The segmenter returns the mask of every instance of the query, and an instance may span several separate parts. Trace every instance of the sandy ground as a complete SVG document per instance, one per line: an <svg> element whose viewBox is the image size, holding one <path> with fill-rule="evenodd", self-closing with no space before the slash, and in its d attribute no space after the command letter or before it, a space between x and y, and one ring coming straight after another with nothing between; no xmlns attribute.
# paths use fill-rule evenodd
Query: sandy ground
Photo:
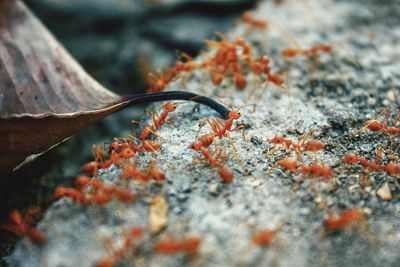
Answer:
<svg viewBox="0 0 400 267"><path fill-rule="evenodd" d="M268 30L251 30L245 25L239 25L227 35L230 39L241 36L252 43L256 51L270 55L273 70L286 72L290 96L281 88L272 85L262 86L252 74L247 75L248 85L244 91L237 90L229 79L224 80L221 86L215 87L204 70L196 70L189 79L181 78L169 86L168 90L184 89L210 96L241 110L242 117L236 123L246 125L246 140L243 140L239 131L230 134L230 138L218 141L229 153L230 157L224 164L234 171L234 180L229 184L222 182L216 170L205 163L193 163L193 159L202 155L187 148L198 137L200 121L217 115L205 107L190 103L181 103L174 113L173 124L168 124L159 129L161 149L158 153L146 153L134 159L140 166L146 166L155 159L158 167L167 177L161 187L153 183L145 187L135 182L130 183L131 190L141 194L141 198L132 204L124 204L114 201L103 207L79 205L66 198L55 201L47 211L39 226L48 235L48 242L39 248L26 239L21 240L8 260L11 266L92 266L111 251L106 242L111 239L115 246L123 244L123 230L135 225L143 227L144 235L138 244L136 251L121 261L121 266L359 266L395 266L399 263L400 237L400 213L398 176L391 176L384 172L370 172L356 164L351 166L343 164L343 155L352 152L373 161L379 147L384 151L383 164L392 161L399 165L399 135L391 137L385 133L359 131L369 119L374 119L385 107L391 110L390 124L399 112L399 95L400 45L399 8L394 1L386 1L383 6L376 1L289 1L279 6L263 1L254 15L270 22ZM278 160L295 156L292 151L268 143L273 136L282 135L295 141L312 130L314 139L326 143L325 149L316 153L303 153L304 165L318 161L333 168L334 178L326 180L284 170L276 164ZM194 236L202 238L198 257L193 258L180 254L169 256L153 254L152 247L155 242L168 236L179 238ZM366 218L354 227L333 234L325 235L323 224L329 214L336 214L353 207L359 208ZM286 47L309 47L318 43L331 43L334 53L321 55L319 68L302 57L284 61L279 52ZM168 227L158 235L151 235L148 224L149 207L154 197L161 195L167 200L169 208ZM253 233L263 229L275 230L276 237L273 244L265 248L254 245L251 241ZM113 166L100 172L100 179L112 183L117 180L122 170ZM201 127L200 134L210 133L210 127Z"/></svg>

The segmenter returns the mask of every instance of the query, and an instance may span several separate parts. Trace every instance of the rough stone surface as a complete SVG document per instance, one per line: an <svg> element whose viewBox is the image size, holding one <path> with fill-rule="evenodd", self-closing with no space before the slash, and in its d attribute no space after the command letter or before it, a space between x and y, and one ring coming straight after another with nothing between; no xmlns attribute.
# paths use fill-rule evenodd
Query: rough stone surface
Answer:
<svg viewBox="0 0 400 267"><path fill-rule="evenodd" d="M199 154L187 148L196 138L201 120L217 115L205 107L190 103L183 103L178 106L173 124L163 126L159 131L162 147L159 153L146 154L134 159L141 166L147 166L154 158L167 178L161 187L151 184L147 189L133 182L130 189L143 194L142 198L130 205L113 202L104 207L85 207L66 199L57 200L47 211L39 226L48 236L49 240L43 247L36 247L26 239L21 240L8 260L11 266L92 266L101 258L108 254L106 240L112 238L114 243L122 242L121 232L128 227L135 225L145 228L145 235L134 256L122 262L122 266L272 266L396 266L400 260L400 228L399 177L389 176L385 173L367 173L357 165L349 166L342 164L342 156L351 151L374 161L377 148L392 148L394 160L399 163L399 136L391 138L385 133L358 131L370 119L375 117L385 107L390 108L393 114L399 114L400 27L399 8L395 1L386 1L383 8L380 1L285 1L280 7L266 1L261 4L255 15L271 22L268 30L249 33L243 25L239 25L229 36L242 36L267 50L273 62L273 70L287 70L291 98L280 88L269 85L263 96L257 96L263 89L257 88L256 97L248 99L252 84L242 92L235 90L227 79L218 89L209 82L207 74L198 70L184 85L187 90L213 96L236 108L249 104L256 106L241 109L242 118L237 123L245 123L247 142L242 139L239 131L230 135L242 164L232 156L226 163L236 173L232 184L222 183L217 172L206 164L192 162ZM286 172L277 167L276 161L289 155L284 149L273 149L268 140L275 135L281 134L296 140L311 129L315 130L314 137L328 144L324 150L315 154L305 154L304 161L309 163L317 159L334 168L335 178L330 182L306 177L296 190L292 189L295 180L303 175ZM202 239L200 255L197 259L189 259L182 255L166 256L155 255L150 251L155 240L169 235L178 238L197 235ZM323 234L323 223L330 212L337 213L349 207L360 207L368 216L364 226L330 235ZM322 55L320 69L311 66L304 58L283 61L279 53L283 47L299 45L304 48L322 42L332 43L334 50L333 55ZM166 196L170 209L168 227L158 236L151 236L148 231L149 208L153 197L160 194ZM278 229L276 242L268 248L260 248L251 243L252 232L265 229ZM114 166L100 172L100 178L111 183L116 181L121 170ZM392 201L385 201L379 198L375 192L386 183L393 189ZM229 139L219 142L232 151ZM179 79L169 89L183 86ZM202 127L200 133L210 132L208 127Z"/></svg>

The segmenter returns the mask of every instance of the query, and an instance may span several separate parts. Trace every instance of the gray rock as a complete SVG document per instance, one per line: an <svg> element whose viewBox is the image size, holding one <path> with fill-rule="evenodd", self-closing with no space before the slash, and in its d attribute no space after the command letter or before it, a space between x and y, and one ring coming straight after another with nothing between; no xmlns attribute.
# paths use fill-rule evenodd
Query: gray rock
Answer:
<svg viewBox="0 0 400 267"><path fill-rule="evenodd" d="M244 36L250 40L268 44L275 69L289 69L288 84L291 90L291 100L282 89L270 86L264 96L248 101L248 90L237 92L227 80L225 89L214 91L214 86L197 71L185 86L187 90L210 95L220 91L219 99L236 107L254 102L256 108L243 108L241 121L252 126L245 133L252 138L251 142L244 141L238 131L230 135L243 166L232 156L226 163L236 174L231 184L222 183L216 171L205 164L193 164L193 158L200 156L187 146L197 138L199 121L216 114L206 108L187 103L179 105L175 113L174 125L165 125L159 131L163 150L156 154L145 154L134 160L144 167L154 157L170 181L162 186L157 193L148 192L134 182L130 183L131 190L144 190L147 196L130 205L113 202L103 207L84 207L67 199L58 200L49 208L39 226L48 236L49 242L38 248L26 239L21 240L8 260L10 266L91 266L110 253L105 244L110 237L115 245L122 242L121 231L133 225L142 226L146 231L134 257L128 257L120 264L124 266L146 265L151 266L272 266L396 266L400 260L400 219L397 191L391 201L383 201L370 194L388 179L398 182L398 177L390 177L384 173L375 174L363 173L359 166L346 166L340 163L345 154L363 145L388 145L389 135L364 132L352 135L355 130L349 127L362 128L369 114L378 114L389 91L399 82L399 76L389 75L380 81L381 72L389 67L399 70L399 24L393 25L393 21L400 22L397 13L377 5L378 1L314 1L295 1L276 6L269 2L262 2L256 14L272 22L268 31L248 33L242 24L230 33L231 37ZM276 167L276 160L289 156L287 152L278 151L272 154L272 149L265 144L272 136L285 133L301 120L306 134L313 128L321 141L338 144L316 154L304 154L304 162L311 163L317 158L328 165L334 165L335 179L332 183L284 171ZM178 237L199 236L202 240L199 258L191 260L180 255L164 256L154 255L151 249L157 237L152 237L147 230L148 213L151 197L156 194L164 194L170 206L168 227L161 235ZM329 42L334 45L334 55L322 55L320 68L309 72L306 60L300 58L284 63L276 53L283 47L292 46L291 36L306 47L316 43ZM323 234L323 224L330 212L337 213L349 207L359 207L369 212L364 225L329 235ZM266 228L277 229L276 242L266 249L251 244L252 232ZM118 171L104 171L99 179L114 181L118 178ZM393 113L399 114L399 104L386 100ZM368 190L364 190L362 182L366 176L373 178ZM328 76L340 81L338 86L325 83ZM291 76L291 69L299 69L307 75ZM361 148L365 156L373 160L375 153ZM294 130L287 137L297 139L301 136ZM372 31L377 33L377 40L366 38ZM182 88L179 79L169 89ZM221 140L221 144L232 150L228 140ZM396 1L385 1L388 7L396 5ZM202 127L201 134L211 131L206 127ZM392 142L398 144L399 140L397 135ZM194 110L198 110L198 118L193 116ZM373 96L377 102L372 103L369 96ZM310 81L311 75L317 83ZM299 178L305 182L297 184Z"/></svg>

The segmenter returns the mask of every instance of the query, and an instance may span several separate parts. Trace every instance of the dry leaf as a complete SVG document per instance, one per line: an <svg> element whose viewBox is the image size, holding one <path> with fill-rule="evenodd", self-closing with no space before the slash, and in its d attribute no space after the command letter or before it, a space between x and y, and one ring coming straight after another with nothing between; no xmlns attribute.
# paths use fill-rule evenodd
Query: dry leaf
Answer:
<svg viewBox="0 0 400 267"><path fill-rule="evenodd" d="M120 96L105 89L89 76L29 11L21 1L2 1L0 35L0 158L0 175L7 173L11 168L15 168L26 160L34 158L36 154L40 154L69 137L88 125L121 108L126 104L121 102Z"/></svg>
<svg viewBox="0 0 400 267"><path fill-rule="evenodd" d="M149 216L149 220L150 232L153 234L157 234L167 226L168 220L169 206L164 196L156 196L153 200L151 205L150 207Z"/></svg>
<svg viewBox="0 0 400 267"><path fill-rule="evenodd" d="M31 13L20 0L0 0L0 148L0 177L16 169L93 123L100 120L106 116L127 106L138 103L177 99L193 100L210 106L226 117L228 111L225 107L207 98L184 92L165 92L149 95L137 95L129 97L123 97L104 88L88 75L48 31Z"/></svg>

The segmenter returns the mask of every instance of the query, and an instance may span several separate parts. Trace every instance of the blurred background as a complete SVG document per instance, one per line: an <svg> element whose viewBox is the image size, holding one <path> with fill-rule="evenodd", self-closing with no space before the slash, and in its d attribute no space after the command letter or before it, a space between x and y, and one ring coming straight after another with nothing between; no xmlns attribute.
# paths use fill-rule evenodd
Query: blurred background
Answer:
<svg viewBox="0 0 400 267"><path fill-rule="evenodd" d="M148 72L153 72L173 63L178 59L177 51L181 51L195 57L204 47L204 40L213 38L216 32L225 33L235 25L243 12L255 7L258 1L253 0L80 0L24 0L36 15L86 70L92 76L107 88L123 95L142 93L146 90L145 78ZM55 187L59 185L71 186L82 165L92 159L91 148L92 144L100 144L111 141L113 137L124 136L132 132L131 121L139 119L146 107L142 106L128 109L110 116L85 130L43 156L30 165L8 177L0 178L0 224L6 221L11 210L16 209L24 211L32 207L39 207L42 211L51 203L50 196ZM9 254L17 237L0 229L0 258ZM0 265L5 264L0 259Z"/></svg>

